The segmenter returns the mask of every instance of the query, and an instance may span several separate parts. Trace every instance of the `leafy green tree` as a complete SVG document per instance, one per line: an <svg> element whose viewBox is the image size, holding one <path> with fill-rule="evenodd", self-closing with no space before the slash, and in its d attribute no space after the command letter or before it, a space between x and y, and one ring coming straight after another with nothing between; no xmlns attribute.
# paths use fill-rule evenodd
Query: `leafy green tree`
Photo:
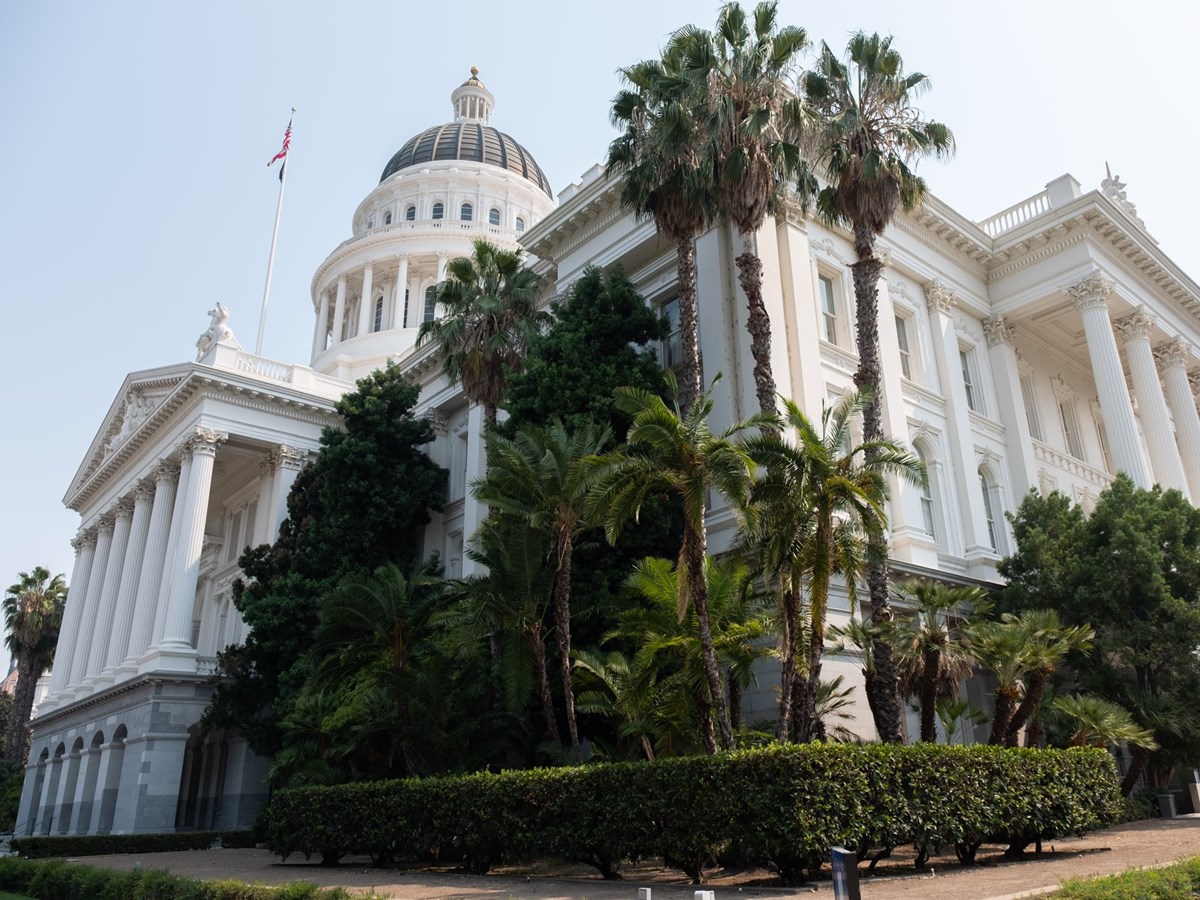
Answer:
<svg viewBox="0 0 1200 900"><path fill-rule="evenodd" d="M417 346L432 340L441 356L443 372L455 383L461 383L464 395L473 403L482 404L486 421L494 426L498 406L505 401L508 372L519 372L532 338L546 322L547 314L538 307L541 279L524 264L523 250L507 251L480 239L474 240L472 256L452 259L446 267L446 279L437 287L437 300L445 314L420 325Z"/></svg>
<svg viewBox="0 0 1200 900"><path fill-rule="evenodd" d="M710 488L726 499L738 510L743 507L755 465L736 438L748 429L770 424L770 418L759 414L714 435L707 422L713 407L711 392L702 393L685 414L677 401L672 408L660 397L643 389L621 388L616 392L618 409L633 417L625 448L595 458L590 477L594 479L589 512L603 518L609 542L615 542L623 526L637 516L649 497L663 492L679 496L683 505L683 533L678 557L677 614L681 620L691 605L695 608L704 665L721 748L736 748L715 653L704 572L707 555L706 513ZM674 376L667 372L669 386L675 391Z"/></svg>
<svg viewBox="0 0 1200 900"><path fill-rule="evenodd" d="M495 434L488 436L488 471L486 477L472 486L476 497L506 517L521 519L547 536L552 573L552 604L560 664L563 700L572 754L577 761L582 761L571 676L571 609L572 569L575 544L589 524L584 507L590 482L583 461L603 451L611 443L611 432L586 421L577 429L569 429L556 418L547 427L525 426L511 439Z"/></svg>
<svg viewBox="0 0 1200 900"><path fill-rule="evenodd" d="M758 550L762 567L778 588L781 612L780 625L783 674L777 737L786 741L794 734L801 743L812 740L817 723L815 695L820 684L830 584L837 575L844 578L852 609L857 605L857 580L864 565L867 536L886 527L887 477L896 474L918 481L922 475L919 459L887 439L852 446L851 423L869 401L864 394L852 394L823 409L819 426L810 420L793 401L785 401L785 424L795 435L794 444L773 432L746 442L746 449L758 464L766 467L767 475L754 484L748 504L747 542ZM807 587L809 621L799 622L799 609ZM797 643L802 632L809 637L797 667ZM801 713L793 724L793 706Z"/></svg>
<svg viewBox="0 0 1200 900"><path fill-rule="evenodd" d="M696 92L689 90L684 63L682 41L671 40L660 59L645 60L620 70L625 86L614 99L610 118L621 133L610 145L607 157L607 171L621 177L621 204L638 215L652 218L660 234L676 246L683 375L679 396L680 409L686 413L701 392L702 382L698 347L696 281L696 239L706 231L717 215L715 168L697 117Z"/></svg>
<svg viewBox="0 0 1200 900"><path fill-rule="evenodd" d="M48 569L38 566L30 572L19 573L19 581L7 588L3 603L7 646L16 664L18 678L5 729L3 751L5 759L17 764L24 764L28 750L28 727L37 681L52 664L68 591L62 574L52 576Z"/></svg>
<svg viewBox="0 0 1200 900"><path fill-rule="evenodd" d="M920 706L920 741L936 742L935 723L939 704L957 697L963 680L971 675L973 659L953 619L965 617L969 612L980 613L986 605L987 592L979 588L955 586L926 579L909 579L898 586L898 591L912 610L912 614L894 619L891 638L901 674L902 691L908 696L917 696Z"/></svg>
<svg viewBox="0 0 1200 900"><path fill-rule="evenodd" d="M700 132L709 145L706 155L715 160L716 197L720 212L740 231L743 249L735 261L748 306L747 329L750 335L757 398L763 414L776 410L777 391L771 364L771 323L762 295L762 264L758 255L757 234L767 217L781 207L788 189L803 173L801 142L807 118L802 98L795 92L794 75L799 55L809 43L804 29L792 26L777 28L777 2L759 2L750 16L737 1L723 4L713 32L688 27L679 32L688 87L696 98L688 104L701 119Z"/></svg>
<svg viewBox="0 0 1200 900"><path fill-rule="evenodd" d="M913 103L929 83L925 74L905 72L901 56L892 46L892 38L858 32L850 37L844 62L823 42L816 65L804 75L803 95L819 120L808 152L816 173L825 185L816 192L817 211L825 221L850 225L857 261L851 266L855 290L858 363L854 381L860 390L870 390L872 399L863 412L864 441L871 442L882 438L881 370L877 321L878 286L883 266L875 251L876 240L901 210L913 210L926 197L926 184L909 166L923 156L948 157L954 150L954 137L945 125L925 119ZM873 648L875 675L866 688L879 736L886 742L900 743L902 713L895 665L889 646L883 640ZM882 625L892 618L888 594L887 545L882 533L871 540L868 580L873 618ZM815 177L803 182L810 193L818 187Z"/></svg>
<svg viewBox="0 0 1200 900"><path fill-rule="evenodd" d="M412 414L420 390L403 377L398 367L391 363L360 380L356 389L337 402L343 426L325 428L316 460L299 474L288 498L288 513L275 543L248 549L238 561L245 578L235 584L234 601L250 629L245 643L227 648L220 654L220 678L205 722L243 734L257 753L272 756L284 746L278 723L315 669L311 649L321 599L348 575L366 576L389 562L407 570L418 558L422 533L431 509L440 509L445 494L446 472L431 462L421 448L433 439L432 426Z"/></svg>

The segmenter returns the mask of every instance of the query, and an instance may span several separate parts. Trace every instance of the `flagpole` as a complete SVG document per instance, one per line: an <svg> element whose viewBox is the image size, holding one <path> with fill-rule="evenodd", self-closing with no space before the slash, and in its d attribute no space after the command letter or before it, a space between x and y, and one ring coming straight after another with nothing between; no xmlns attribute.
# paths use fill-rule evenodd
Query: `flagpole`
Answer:
<svg viewBox="0 0 1200 900"><path fill-rule="evenodd" d="M267 311L278 235L285 187L287 166L290 158L290 145L287 153L283 160L283 165L281 173L276 212L270 250L259 323L255 348L255 356L261 356ZM297 108L291 107L292 118L289 122L289 130Z"/></svg>

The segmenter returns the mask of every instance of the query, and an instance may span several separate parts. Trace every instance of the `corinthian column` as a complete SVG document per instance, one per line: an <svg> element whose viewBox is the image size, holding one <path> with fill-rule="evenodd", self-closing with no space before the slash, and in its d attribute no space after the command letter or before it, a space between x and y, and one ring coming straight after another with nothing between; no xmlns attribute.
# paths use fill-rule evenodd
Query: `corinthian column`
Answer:
<svg viewBox="0 0 1200 900"><path fill-rule="evenodd" d="M137 670L137 661L149 647L165 561L179 470L174 464L162 463L153 470L154 492L142 567L139 575L126 655L121 664L121 669Z"/></svg>
<svg viewBox="0 0 1200 900"><path fill-rule="evenodd" d="M94 531L80 530L71 543L76 552L62 627L55 654L56 662L51 675L50 690L51 697L61 694L66 685L77 639L96 547L96 535Z"/></svg>
<svg viewBox="0 0 1200 900"><path fill-rule="evenodd" d="M367 262L364 267L362 288L359 306L359 322L357 335L362 336L370 333L371 329L373 309L372 297L373 291L373 266L371 262Z"/></svg>
<svg viewBox="0 0 1200 900"><path fill-rule="evenodd" d="M1019 503L1025 492L1037 485L1037 477L1027 413L1020 384L1020 375L1014 342L1015 326L1002 314L983 319L983 327L989 346L989 359L996 387L1001 420L1005 426L1007 457L1015 496L1014 502Z"/></svg>
<svg viewBox="0 0 1200 900"><path fill-rule="evenodd" d="M398 254L398 263L396 293L394 304L394 314L393 321L397 323L394 327L403 328L410 327L408 310L405 300L409 287L409 254Z"/></svg>
<svg viewBox="0 0 1200 900"><path fill-rule="evenodd" d="M307 462L309 451L287 445L280 445L268 457L269 462L275 473L272 483L272 498L270 502L272 532L277 535L279 527L287 516L287 500L291 489L299 473Z"/></svg>
<svg viewBox="0 0 1200 900"><path fill-rule="evenodd" d="M101 590L105 578L114 527L114 517L107 513L100 517L97 527L97 537L92 568L81 612L80 625L69 662L70 669L64 690L69 691L78 686L84 676L88 659L90 642L94 636Z"/></svg>
<svg viewBox="0 0 1200 900"><path fill-rule="evenodd" d="M178 501L182 509L172 582L167 606L164 635L159 648L162 653L192 656L195 651L191 644L192 618L199 573L205 523L217 445L228 437L206 428L198 427L186 443L184 452L192 457L186 485L181 483Z"/></svg>
<svg viewBox="0 0 1200 900"><path fill-rule="evenodd" d="M111 632L116 601L124 569L125 556L130 532L133 509L133 503L127 498L122 498L116 505L114 528L102 591L99 599L97 615L92 632L84 678L96 677L103 668L108 647L108 639Z"/></svg>
<svg viewBox="0 0 1200 900"><path fill-rule="evenodd" d="M1108 315L1108 300L1113 286L1098 272L1064 291L1079 311L1082 319L1091 366L1100 401L1114 464L1131 478L1137 486L1148 489L1151 485L1149 469L1141 451L1131 402L1126 386L1115 339Z"/></svg>
<svg viewBox="0 0 1200 900"><path fill-rule="evenodd" d="M1135 392L1138 398L1155 480L1165 488L1175 488L1187 495L1188 487L1176 444L1149 339L1154 319L1143 306L1116 321L1114 326L1124 343Z"/></svg>
<svg viewBox="0 0 1200 900"><path fill-rule="evenodd" d="M328 336L329 293L323 290L320 294L319 308L314 333L312 352L312 360L325 350Z"/></svg>
<svg viewBox="0 0 1200 900"><path fill-rule="evenodd" d="M1190 387L1186 364L1191 354L1181 340L1174 340L1155 349L1155 355L1162 373L1166 396L1175 424L1175 434L1182 463L1190 489L1190 498L1194 505L1200 502L1200 418Z"/></svg>
<svg viewBox="0 0 1200 900"><path fill-rule="evenodd" d="M344 340L348 330L345 326L346 298L346 277L343 273L339 278L337 284L334 317L332 327L332 344L336 344Z"/></svg>
<svg viewBox="0 0 1200 900"><path fill-rule="evenodd" d="M134 494L133 515L107 651L101 678L113 680L117 668L124 659L128 645L141 572L146 566L145 552L149 530L154 492L154 486L148 483L138 484Z"/></svg>

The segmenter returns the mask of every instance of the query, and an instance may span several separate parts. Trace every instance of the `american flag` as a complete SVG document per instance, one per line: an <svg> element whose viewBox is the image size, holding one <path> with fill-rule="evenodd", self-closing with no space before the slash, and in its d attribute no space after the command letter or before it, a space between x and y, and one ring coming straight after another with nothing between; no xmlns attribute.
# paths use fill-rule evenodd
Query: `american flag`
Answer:
<svg viewBox="0 0 1200 900"><path fill-rule="evenodd" d="M268 163L268 167L272 166L275 162L282 159L285 160L284 166L281 166L280 175L280 179L282 180L284 168L286 165L286 159L290 146L292 131L292 121L290 118L285 132L281 149L271 159Z"/></svg>

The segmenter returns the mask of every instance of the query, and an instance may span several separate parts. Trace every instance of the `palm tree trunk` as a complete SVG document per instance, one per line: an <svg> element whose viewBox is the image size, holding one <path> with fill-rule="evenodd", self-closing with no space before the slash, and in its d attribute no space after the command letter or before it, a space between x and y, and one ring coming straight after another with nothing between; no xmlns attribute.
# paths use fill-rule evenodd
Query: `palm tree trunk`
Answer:
<svg viewBox="0 0 1200 900"><path fill-rule="evenodd" d="M777 391L772 369L771 350L772 336L770 318L763 301L762 282L762 264L757 252L756 234L752 231L742 232L742 252L736 259L740 284L747 298L748 312L746 327L751 339L751 352L755 362L753 373L759 407L764 414L776 412L777 408Z"/></svg>
<svg viewBox="0 0 1200 900"><path fill-rule="evenodd" d="M556 743L562 743L558 729L549 682L545 648L542 638L540 624L528 625L526 630L529 637L535 661L536 678L538 682L539 694L544 722L548 737Z"/></svg>
<svg viewBox="0 0 1200 900"><path fill-rule="evenodd" d="M797 735L799 743L823 738L824 729L818 715L817 704L822 666L824 643L824 628L823 621L814 621L810 634L808 674L806 688L804 692L804 732Z"/></svg>
<svg viewBox="0 0 1200 900"><path fill-rule="evenodd" d="M729 711L731 727L734 732L738 730L741 724L741 696L742 692L741 687L734 673L731 671L727 674L727 678L729 697Z"/></svg>
<svg viewBox="0 0 1200 900"><path fill-rule="evenodd" d="M1051 673L1038 669L1030 674L1023 699L1013 714L1008 726L1003 745L1010 747L1018 747L1018 732L1023 727L1040 705L1044 696L1046 687Z"/></svg>
<svg viewBox="0 0 1200 900"><path fill-rule="evenodd" d="M1120 785L1122 796L1129 797L1132 793L1145 769L1150 757L1150 751L1146 748L1134 746L1132 750L1129 768Z"/></svg>
<svg viewBox="0 0 1200 900"><path fill-rule="evenodd" d="M730 726L720 674L716 658L711 628L711 619L708 605L704 566L706 551L703 524L698 528L688 523L684 533L684 552L687 562L691 599L695 609L705 673L715 718L715 725L722 749L731 750L736 748L736 743Z"/></svg>
<svg viewBox="0 0 1200 900"><path fill-rule="evenodd" d="M924 653L921 699L920 739L924 742L936 743L936 731L935 724L938 687L941 664L941 651L935 648L930 648Z"/></svg>
<svg viewBox="0 0 1200 900"><path fill-rule="evenodd" d="M989 745L1000 745L1004 742L1016 703L1016 687L998 687L995 693L995 708L993 716L993 728L989 740Z"/></svg>
<svg viewBox="0 0 1200 900"><path fill-rule="evenodd" d="M36 682L41 673L33 671L33 654L23 650L17 653L17 668L19 673L9 714L8 725L4 739L4 758L18 764L25 764L28 751L29 730L28 726L36 688ZM63 664L69 664L70 660L62 660Z"/></svg>
<svg viewBox="0 0 1200 900"><path fill-rule="evenodd" d="M855 249L858 261L851 267L855 289L859 362L854 378L857 389L870 391L870 399L863 411L863 439L866 444L883 438L881 392L882 373L879 354L878 317L878 283L883 265L874 254L875 236L869 227L855 226ZM874 671L867 689L868 700L879 737L885 743L902 743L902 707L898 686L898 674L891 646L883 638L873 640ZM888 592L889 585L887 540L882 532L872 532L868 537L868 583L872 621L885 626L893 618ZM867 462L874 462L879 450L873 448L867 452Z"/></svg>
<svg viewBox="0 0 1200 900"><path fill-rule="evenodd" d="M716 753L718 749L712 715L712 707L703 691L698 689L695 693L695 700L698 713L702 743L707 753L711 755Z"/></svg>
<svg viewBox="0 0 1200 900"><path fill-rule="evenodd" d="M792 694L795 675L795 664L796 654L795 639L799 605L797 593L793 588L788 588L781 593L781 654L782 660L781 687L779 703L779 719L777 724L776 739L781 742L790 742L792 725Z"/></svg>
<svg viewBox="0 0 1200 900"><path fill-rule="evenodd" d="M679 386L679 404L681 413L685 416L702 390L698 340L695 247L694 237L677 242L677 280L679 293L680 333L684 366L683 379Z"/></svg>
<svg viewBox="0 0 1200 900"><path fill-rule="evenodd" d="M484 404L483 413L486 425L493 428L497 422L497 405L489 402Z"/></svg>
<svg viewBox="0 0 1200 900"><path fill-rule="evenodd" d="M572 755L576 762L582 762L575 710L570 656L571 648L570 602L573 550L573 539L569 533L559 533L557 555L558 560L554 585L554 606L555 628L559 653L563 694Z"/></svg>

